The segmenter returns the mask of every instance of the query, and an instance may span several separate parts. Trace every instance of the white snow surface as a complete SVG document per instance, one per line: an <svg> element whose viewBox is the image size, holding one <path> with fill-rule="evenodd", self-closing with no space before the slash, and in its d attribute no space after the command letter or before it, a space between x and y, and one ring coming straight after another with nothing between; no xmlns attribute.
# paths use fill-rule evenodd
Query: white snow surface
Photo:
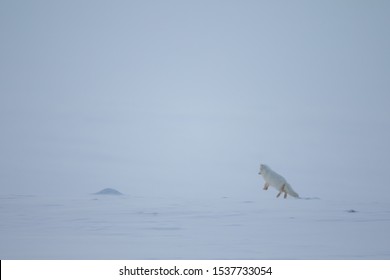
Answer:
<svg viewBox="0 0 390 280"><path fill-rule="evenodd" d="M262 195L247 200L230 197L193 198L154 196L95 196L86 194L78 197L53 197L21 195L0 195L0 259L256 259L390 259L390 243L388 237L390 230L390 205L384 202L372 201L351 201L341 198L330 200L277 199L273 197Z"/></svg>

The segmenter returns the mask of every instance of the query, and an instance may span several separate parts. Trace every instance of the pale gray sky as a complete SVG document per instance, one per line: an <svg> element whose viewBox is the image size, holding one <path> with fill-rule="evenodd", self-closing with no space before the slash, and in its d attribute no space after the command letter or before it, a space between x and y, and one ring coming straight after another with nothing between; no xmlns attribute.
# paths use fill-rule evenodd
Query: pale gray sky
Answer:
<svg viewBox="0 0 390 280"><path fill-rule="evenodd" d="M152 193L175 193L193 195L260 195L262 180L257 174L259 163L265 163L284 175L301 195L320 196L369 195L390 198L388 183L390 130L390 1L88 1L0 1L0 155L0 193L93 193L105 187L114 187L127 194Z"/></svg>

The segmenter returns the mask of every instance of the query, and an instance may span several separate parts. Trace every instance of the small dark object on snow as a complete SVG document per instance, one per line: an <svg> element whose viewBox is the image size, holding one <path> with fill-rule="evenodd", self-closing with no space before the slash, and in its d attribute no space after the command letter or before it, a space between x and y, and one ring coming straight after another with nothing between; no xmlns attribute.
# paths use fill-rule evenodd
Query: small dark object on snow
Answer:
<svg viewBox="0 0 390 280"><path fill-rule="evenodd" d="M123 194L116 190L111 188L106 188L96 193L93 194L100 195L123 195Z"/></svg>
<svg viewBox="0 0 390 280"><path fill-rule="evenodd" d="M359 212L353 209L350 209L345 211L349 213L354 213Z"/></svg>

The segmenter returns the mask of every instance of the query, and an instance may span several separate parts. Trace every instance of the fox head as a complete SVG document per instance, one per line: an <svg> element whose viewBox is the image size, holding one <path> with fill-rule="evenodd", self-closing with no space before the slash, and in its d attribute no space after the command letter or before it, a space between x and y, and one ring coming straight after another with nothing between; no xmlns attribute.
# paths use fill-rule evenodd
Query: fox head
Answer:
<svg viewBox="0 0 390 280"><path fill-rule="evenodd" d="M260 164L260 169L258 174L261 175L263 175L264 170L266 167L266 165L262 164Z"/></svg>

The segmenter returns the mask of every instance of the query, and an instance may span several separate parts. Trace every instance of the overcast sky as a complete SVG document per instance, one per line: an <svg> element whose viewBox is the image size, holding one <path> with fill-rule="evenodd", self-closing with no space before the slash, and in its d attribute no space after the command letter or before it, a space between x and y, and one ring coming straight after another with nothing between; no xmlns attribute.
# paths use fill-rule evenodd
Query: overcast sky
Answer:
<svg viewBox="0 0 390 280"><path fill-rule="evenodd" d="M5 0L0 2L0 194L30 194L47 192L53 194L86 194L111 186L127 194L166 194L238 196L261 196L263 181L257 173L260 163L264 163L285 176L302 196L351 197L367 195L390 199L390 184L387 180L390 168L390 1L384 1L137 1L23 1Z"/></svg>

